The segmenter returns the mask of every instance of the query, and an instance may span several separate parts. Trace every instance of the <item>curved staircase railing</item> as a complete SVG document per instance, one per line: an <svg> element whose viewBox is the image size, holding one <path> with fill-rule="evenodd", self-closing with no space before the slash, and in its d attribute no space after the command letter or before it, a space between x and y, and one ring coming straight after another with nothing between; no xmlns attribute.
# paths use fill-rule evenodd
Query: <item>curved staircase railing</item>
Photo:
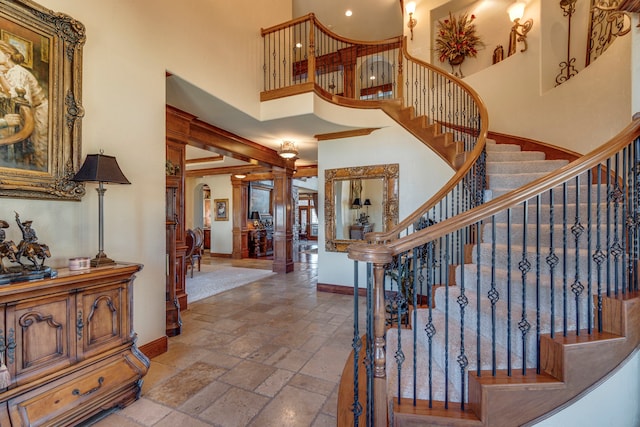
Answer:
<svg viewBox="0 0 640 427"><path fill-rule="evenodd" d="M488 113L478 94L462 80L438 68L410 56L406 48L406 38L398 37L387 40L371 42L356 41L338 36L322 25L312 13L300 18L262 30L264 62L263 66L264 90L260 96L263 101L310 91L314 92L330 102L351 107L380 108L408 131L432 149L456 171L450 180L429 200L395 227L383 233L370 233L366 238L371 241L386 242L411 233L428 225L456 215L482 203L486 187L485 170L485 146L488 129Z"/></svg>
<svg viewBox="0 0 640 427"><path fill-rule="evenodd" d="M349 258L367 265L366 330L360 333L361 318L354 321L353 362L354 376L366 375L366 397L353 392L351 424L387 425L387 417L398 425L409 419L428 423L449 416L484 425L507 425L521 425L545 414L582 393L619 364L640 345L640 332L637 324L611 326L610 320L619 317L620 305L628 302L638 318L640 235L640 113L627 128L603 146L577 160L522 187L424 229L385 243L350 245ZM584 353L562 356L568 347L602 340L608 360L593 358L593 349L580 348ZM489 408L498 406L503 410L489 413ZM367 374L357 373L362 362ZM509 406L510 397L519 398ZM360 304L355 291L356 307Z"/></svg>

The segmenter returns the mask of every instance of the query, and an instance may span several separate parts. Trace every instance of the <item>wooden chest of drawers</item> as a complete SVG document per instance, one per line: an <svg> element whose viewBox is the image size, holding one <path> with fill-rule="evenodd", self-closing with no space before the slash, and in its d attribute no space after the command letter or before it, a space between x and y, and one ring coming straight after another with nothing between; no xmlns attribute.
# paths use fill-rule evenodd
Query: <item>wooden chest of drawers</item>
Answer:
<svg viewBox="0 0 640 427"><path fill-rule="evenodd" d="M132 289L134 276L142 267L137 264L119 264L79 271L60 270L57 278L0 286L0 345L11 379L9 386L0 392L0 426L74 425L110 408L125 406L139 398L143 378L149 367L149 361L135 346L135 334L132 329Z"/></svg>

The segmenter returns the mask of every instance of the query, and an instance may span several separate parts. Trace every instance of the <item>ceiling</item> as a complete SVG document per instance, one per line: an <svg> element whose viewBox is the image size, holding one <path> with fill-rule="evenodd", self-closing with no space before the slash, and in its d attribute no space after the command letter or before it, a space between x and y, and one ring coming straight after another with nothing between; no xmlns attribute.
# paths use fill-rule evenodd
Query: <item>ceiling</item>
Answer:
<svg viewBox="0 0 640 427"><path fill-rule="evenodd" d="M257 143L276 150L284 138L295 141L299 150L297 166L317 164L317 142L313 135L345 131L353 128L341 126L328 122L310 114L265 122L260 121L229 105L177 76L169 76L166 85L166 103L194 115L203 121ZM313 13L320 22L338 35L355 40L382 40L402 34L402 17L400 0L292 0L293 14L294 18ZM188 165L186 169L196 169L246 165L245 162L225 157L223 161ZM189 146L187 150L187 160L212 156L212 152ZM347 9L353 11L350 17L344 16Z"/></svg>

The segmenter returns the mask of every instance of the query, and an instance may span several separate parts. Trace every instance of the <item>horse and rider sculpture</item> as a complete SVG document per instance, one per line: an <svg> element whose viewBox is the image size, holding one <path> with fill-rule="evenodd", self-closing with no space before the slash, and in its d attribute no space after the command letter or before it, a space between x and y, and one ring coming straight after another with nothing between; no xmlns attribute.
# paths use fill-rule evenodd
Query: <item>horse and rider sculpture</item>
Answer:
<svg viewBox="0 0 640 427"><path fill-rule="evenodd" d="M16 222L22 233L22 240L16 245L12 240L6 240L6 234L4 229L9 228L9 223L4 220L0 220L0 284L9 283L15 281L31 280L46 277L51 277L54 271L44 265L45 260L51 256L48 245L38 242L36 233L32 226L32 220L21 221L18 213L16 211L15 218ZM7 267L4 263L5 259L12 263L16 263L20 266ZM30 264L23 263L23 258L30 262Z"/></svg>

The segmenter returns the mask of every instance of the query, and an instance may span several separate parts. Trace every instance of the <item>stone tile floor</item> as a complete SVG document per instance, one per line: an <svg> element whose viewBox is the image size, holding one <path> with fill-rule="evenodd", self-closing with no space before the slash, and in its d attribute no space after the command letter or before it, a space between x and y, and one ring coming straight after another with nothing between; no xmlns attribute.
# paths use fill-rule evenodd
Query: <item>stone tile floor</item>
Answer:
<svg viewBox="0 0 640 427"><path fill-rule="evenodd" d="M169 351L152 360L149 372L145 378L141 399L124 409L115 412L92 425L100 427L155 426L159 427L238 426L335 426L339 377L351 349L353 300L351 296L316 292L317 275L316 256L304 254L302 262L295 262L295 271L286 275L280 274L216 295L190 305L183 315L183 327L181 335L169 339ZM246 267L270 269L271 260L235 260L205 257L204 261Z"/></svg>

